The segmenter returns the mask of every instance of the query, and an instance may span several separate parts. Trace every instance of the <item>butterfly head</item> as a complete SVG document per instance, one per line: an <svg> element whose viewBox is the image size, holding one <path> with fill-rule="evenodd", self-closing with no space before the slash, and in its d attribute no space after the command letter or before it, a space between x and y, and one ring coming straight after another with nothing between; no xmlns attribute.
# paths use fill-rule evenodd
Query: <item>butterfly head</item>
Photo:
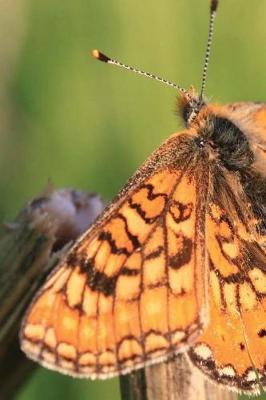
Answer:
<svg viewBox="0 0 266 400"><path fill-rule="evenodd" d="M178 108L180 111L182 117L187 127L191 126L199 114L202 109L206 106L206 104L205 100L200 97L195 90L193 86L191 86L189 90L180 92L180 94L178 98Z"/></svg>

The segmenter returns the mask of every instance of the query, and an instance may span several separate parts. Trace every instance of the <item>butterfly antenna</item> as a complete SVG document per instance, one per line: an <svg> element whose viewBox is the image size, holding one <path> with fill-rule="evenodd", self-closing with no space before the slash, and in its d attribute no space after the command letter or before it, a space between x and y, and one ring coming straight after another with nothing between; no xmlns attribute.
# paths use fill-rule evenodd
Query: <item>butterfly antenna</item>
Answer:
<svg viewBox="0 0 266 400"><path fill-rule="evenodd" d="M116 60L110 58L98 50L93 50L91 54L96 59L103 62L128 70L135 73L157 81L173 88L177 89L179 92L184 93L190 96L187 90L174 83L148 72L142 71L134 67L127 65Z"/></svg>
<svg viewBox="0 0 266 400"><path fill-rule="evenodd" d="M208 68L212 42L214 30L214 26L215 18L219 0L211 0L210 11L209 29L207 45L206 49L205 60L203 68L202 79L202 83L200 95L200 99L202 100L206 84L206 83Z"/></svg>

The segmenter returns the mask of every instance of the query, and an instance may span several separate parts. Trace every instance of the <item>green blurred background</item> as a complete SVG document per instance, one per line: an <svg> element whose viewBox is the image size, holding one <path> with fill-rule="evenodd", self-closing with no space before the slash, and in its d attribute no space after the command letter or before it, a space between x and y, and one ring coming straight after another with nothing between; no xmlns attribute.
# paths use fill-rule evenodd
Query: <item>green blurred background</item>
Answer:
<svg viewBox="0 0 266 400"><path fill-rule="evenodd" d="M56 0L0 0L0 11L0 220L10 220L25 202L40 192L50 179L57 187L68 186L98 192L109 200L144 159L169 135L180 127L175 114L175 91L151 81L97 62L88 56L90 49L98 48L121 60L175 81L185 87L193 84L199 87L208 27L208 0L168 0L164 1L146 0L87 0L64 1ZM212 101L225 102L245 100L265 100L266 40L266 1L221 0L216 29L207 87L207 94ZM114 380L102 382L78 381L40 368L17 395L16 400L46 400L62 398L114 400L119 398L118 382Z"/></svg>

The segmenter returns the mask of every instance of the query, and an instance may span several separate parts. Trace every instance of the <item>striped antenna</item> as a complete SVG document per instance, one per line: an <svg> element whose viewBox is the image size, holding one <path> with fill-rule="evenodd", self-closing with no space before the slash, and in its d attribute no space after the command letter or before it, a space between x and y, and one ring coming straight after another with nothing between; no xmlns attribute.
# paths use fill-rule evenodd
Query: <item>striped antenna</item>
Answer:
<svg viewBox="0 0 266 400"><path fill-rule="evenodd" d="M211 0L210 11L209 29L207 45L206 50L204 66L203 65L202 83L200 95L200 100L202 100L206 84L208 68L212 42L214 30L214 26L215 18L219 0Z"/></svg>
<svg viewBox="0 0 266 400"><path fill-rule="evenodd" d="M136 68L122 63L116 60L110 58L98 50L93 50L91 54L96 59L105 63L114 65L121 68L128 70L135 73L157 81L173 88L178 90L179 92L187 94L188 97L191 97L187 90L174 83L148 72L142 71Z"/></svg>

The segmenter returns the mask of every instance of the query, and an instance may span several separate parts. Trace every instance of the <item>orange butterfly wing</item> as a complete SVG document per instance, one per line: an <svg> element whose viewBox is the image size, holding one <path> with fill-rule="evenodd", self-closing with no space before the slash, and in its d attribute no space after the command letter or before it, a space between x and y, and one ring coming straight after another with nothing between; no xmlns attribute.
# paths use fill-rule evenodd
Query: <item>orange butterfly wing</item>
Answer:
<svg viewBox="0 0 266 400"><path fill-rule="evenodd" d="M80 377L108 377L159 361L174 353L184 350L199 334L205 321L205 289L202 277L205 275L204 242L198 235L199 226L204 226L204 195L199 195L199 187L193 172L186 167L191 164L191 154L185 154L186 146L180 143L181 137L171 137L151 158L129 183L120 196L91 230L83 236L59 267L49 278L32 303L25 317L20 334L22 348L29 357L52 369ZM176 161L176 151L184 151L184 158L179 165L174 165L169 155ZM158 163L162 169L157 171Z"/></svg>
<svg viewBox="0 0 266 400"><path fill-rule="evenodd" d="M210 312L208 326L188 353L192 362L208 376L217 383L223 384L236 390L248 393L258 393L262 386L266 387L266 252L261 243L266 240L257 232L256 225L257 221L253 219L247 199L241 189L236 177L230 176L230 180L224 179L223 186L219 188L214 184L216 194L210 203L206 223L206 243L209 260L210 277L209 282L209 306ZM220 171L220 180L224 172Z"/></svg>

